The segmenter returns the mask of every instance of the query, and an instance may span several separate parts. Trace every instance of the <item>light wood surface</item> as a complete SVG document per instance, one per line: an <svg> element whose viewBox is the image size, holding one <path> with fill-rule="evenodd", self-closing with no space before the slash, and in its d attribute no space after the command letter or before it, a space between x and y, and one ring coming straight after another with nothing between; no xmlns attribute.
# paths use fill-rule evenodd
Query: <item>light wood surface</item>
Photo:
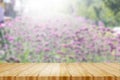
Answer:
<svg viewBox="0 0 120 80"><path fill-rule="evenodd" d="M120 63L2 63L4 64L0 64L0 80L120 80Z"/></svg>

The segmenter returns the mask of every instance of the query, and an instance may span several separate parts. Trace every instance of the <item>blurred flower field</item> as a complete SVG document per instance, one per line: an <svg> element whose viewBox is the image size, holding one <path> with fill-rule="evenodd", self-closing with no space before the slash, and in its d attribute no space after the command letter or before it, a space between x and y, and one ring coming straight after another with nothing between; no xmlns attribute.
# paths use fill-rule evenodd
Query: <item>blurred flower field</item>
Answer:
<svg viewBox="0 0 120 80"><path fill-rule="evenodd" d="M39 20L35 21L30 18L26 17L17 17L17 18L9 22L0 25L0 62L25 62L61 62L110 62L120 62L120 34L116 34L113 30L104 26L104 24L100 22L99 25L95 25L93 21L83 18L84 17L64 18L60 17L60 18L44 21Z"/></svg>

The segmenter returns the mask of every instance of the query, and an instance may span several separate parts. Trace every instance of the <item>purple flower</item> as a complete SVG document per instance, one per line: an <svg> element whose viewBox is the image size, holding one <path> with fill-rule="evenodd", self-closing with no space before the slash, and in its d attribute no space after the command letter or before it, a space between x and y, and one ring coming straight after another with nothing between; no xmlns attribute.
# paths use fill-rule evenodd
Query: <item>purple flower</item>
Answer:
<svg viewBox="0 0 120 80"><path fill-rule="evenodd" d="M120 57L120 53L114 55L117 57Z"/></svg>
<svg viewBox="0 0 120 80"><path fill-rule="evenodd" d="M8 44L4 44L4 49L8 49L9 47L9 45Z"/></svg>
<svg viewBox="0 0 120 80"><path fill-rule="evenodd" d="M95 45L93 44L89 44L88 47L90 49L94 48Z"/></svg>
<svg viewBox="0 0 120 80"><path fill-rule="evenodd" d="M57 51L57 54L63 55L64 53L65 52L59 51Z"/></svg>
<svg viewBox="0 0 120 80"><path fill-rule="evenodd" d="M0 29L6 27L6 25L4 24L0 24Z"/></svg>
<svg viewBox="0 0 120 80"><path fill-rule="evenodd" d="M44 50L45 52L49 52L51 50L49 48L45 48Z"/></svg>
<svg viewBox="0 0 120 80"><path fill-rule="evenodd" d="M98 25L101 26L105 26L103 22L99 21Z"/></svg>
<svg viewBox="0 0 120 80"><path fill-rule="evenodd" d="M32 62L33 60L34 58L34 63L35 61L39 61L36 57L40 55L41 54L36 54L34 53L39 53L43 51L44 54L42 62L48 62L46 61L52 62L53 60L57 61L55 57L52 53L54 50L59 57L59 55L63 56L68 55L68 56L72 55L73 56L72 58L79 62L83 61L87 61L91 60L92 61L96 61L96 58L93 58L93 56L100 56L101 60L103 56L109 57L107 55L108 53L110 56L113 51L115 51L117 56L118 54L116 53L120 52L119 48L120 44L120 35L114 36L105 36L107 32L108 34L106 35L113 34L113 30L105 27L103 23L99 22L99 28L98 25L92 23L94 22L89 19L86 19L81 17L75 18L69 19L61 18L57 19L51 19L44 21L41 20L36 22L27 18L19 18L7 23L1 27L3 31L3 39L5 39L5 44L4 41L2 46L0 46L2 51L3 48L5 53L10 52L11 50L11 55L14 55L13 58L14 58L19 55L17 54L20 53L24 53L24 50L29 49L31 54L28 57L29 61ZM63 62L64 61L66 57L61 57L63 58L59 59L59 62ZM17 61L17 59L13 59L9 59L10 61L19 62L21 59ZM12 26L10 27L5 27L7 26ZM33 59L30 59L32 56ZM1 37L1 41L3 41L2 39ZM12 52L13 50L14 52L14 54ZM5 46L4 47L4 48L1 47ZM22 54L18 54L20 55L22 55ZM12 41L12 45L11 43ZM44 59L45 57L45 61Z"/></svg>
<svg viewBox="0 0 120 80"><path fill-rule="evenodd" d="M111 52L116 49L115 45L114 44L110 42L108 45L110 46L111 50Z"/></svg>
<svg viewBox="0 0 120 80"><path fill-rule="evenodd" d="M68 48L69 45L67 44L62 44L62 47L67 48Z"/></svg>
<svg viewBox="0 0 120 80"><path fill-rule="evenodd" d="M6 39L11 42L13 42L15 39L15 37L11 36L6 36Z"/></svg>

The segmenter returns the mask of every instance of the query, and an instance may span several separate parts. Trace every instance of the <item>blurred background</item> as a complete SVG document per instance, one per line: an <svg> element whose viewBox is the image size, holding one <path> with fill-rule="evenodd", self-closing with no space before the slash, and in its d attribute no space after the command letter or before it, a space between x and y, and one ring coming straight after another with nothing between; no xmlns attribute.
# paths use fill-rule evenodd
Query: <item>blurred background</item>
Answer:
<svg viewBox="0 0 120 80"><path fill-rule="evenodd" d="M84 0L53 0L52 1L46 0L0 0L0 7L5 11L4 14L5 17L14 18L17 16L25 16L25 15L34 17L38 18L38 16L47 17L58 15L72 16L70 15L78 16L80 16L93 20L97 25L99 21L103 22L107 27L119 27L120 23L119 24L120 20L118 17L120 16L120 6L119 2L120 2L119 0L87 0L82 1Z"/></svg>
<svg viewBox="0 0 120 80"><path fill-rule="evenodd" d="M120 62L120 0L0 0L0 62Z"/></svg>

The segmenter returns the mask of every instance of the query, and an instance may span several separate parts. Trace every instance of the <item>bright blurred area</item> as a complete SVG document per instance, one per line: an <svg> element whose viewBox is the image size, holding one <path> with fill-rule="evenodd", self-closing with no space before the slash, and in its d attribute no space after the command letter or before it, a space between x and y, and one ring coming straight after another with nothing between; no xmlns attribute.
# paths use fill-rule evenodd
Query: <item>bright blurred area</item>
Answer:
<svg viewBox="0 0 120 80"><path fill-rule="evenodd" d="M120 0L0 0L0 62L120 62Z"/></svg>
<svg viewBox="0 0 120 80"><path fill-rule="evenodd" d="M97 25L99 22L103 22L107 27L119 27L120 23L119 24L120 20L118 17L120 16L119 6L120 8L119 2L120 2L119 0L113 1L115 0L1 0L0 4L1 8L0 9L2 14L2 8L4 11L5 19L8 18L13 18L17 16L29 16L37 19L40 18L44 19L49 18L54 16L55 17L62 16L66 17L71 16L80 16L93 20Z"/></svg>

